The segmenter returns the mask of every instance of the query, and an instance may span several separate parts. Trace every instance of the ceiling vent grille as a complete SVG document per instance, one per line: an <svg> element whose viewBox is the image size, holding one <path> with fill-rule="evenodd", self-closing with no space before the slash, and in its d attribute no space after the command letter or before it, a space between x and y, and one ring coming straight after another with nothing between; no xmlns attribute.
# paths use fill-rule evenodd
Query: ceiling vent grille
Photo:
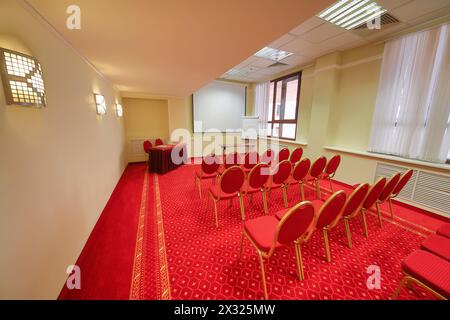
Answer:
<svg viewBox="0 0 450 320"><path fill-rule="evenodd" d="M382 14L380 18L381 20L381 26L394 24L400 22L399 20L387 12L383 14ZM367 27L367 23L364 23L358 26L353 29L354 30L368 29Z"/></svg>
<svg viewBox="0 0 450 320"><path fill-rule="evenodd" d="M273 67L285 66L288 65L287 63L277 62L274 63L268 66L268 68Z"/></svg>

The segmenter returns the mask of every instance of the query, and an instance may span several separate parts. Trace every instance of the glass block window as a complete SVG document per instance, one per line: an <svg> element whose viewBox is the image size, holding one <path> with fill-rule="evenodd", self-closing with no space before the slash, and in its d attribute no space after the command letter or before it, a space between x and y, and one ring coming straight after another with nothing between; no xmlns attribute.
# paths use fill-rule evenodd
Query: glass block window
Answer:
<svg viewBox="0 0 450 320"><path fill-rule="evenodd" d="M46 98L41 66L37 60L30 56L14 51L8 49L0 48L0 68L7 105L17 105L41 107L46 106Z"/></svg>

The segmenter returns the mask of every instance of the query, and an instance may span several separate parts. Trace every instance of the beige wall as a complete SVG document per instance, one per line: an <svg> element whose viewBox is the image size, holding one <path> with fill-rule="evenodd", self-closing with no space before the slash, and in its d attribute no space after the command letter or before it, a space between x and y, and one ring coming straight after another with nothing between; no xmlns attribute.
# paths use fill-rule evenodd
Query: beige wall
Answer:
<svg viewBox="0 0 450 320"><path fill-rule="evenodd" d="M15 0L1 0L0 5L0 46L31 54L40 61L43 71L48 103L46 108L38 109L6 105L2 86L0 92L0 271L0 299L10 298L55 299L65 283L67 266L74 264L125 167L123 120L114 114L114 104L121 99L111 84L96 72L43 23ZM105 96L107 103L107 115L97 116L92 92L100 92Z"/></svg>

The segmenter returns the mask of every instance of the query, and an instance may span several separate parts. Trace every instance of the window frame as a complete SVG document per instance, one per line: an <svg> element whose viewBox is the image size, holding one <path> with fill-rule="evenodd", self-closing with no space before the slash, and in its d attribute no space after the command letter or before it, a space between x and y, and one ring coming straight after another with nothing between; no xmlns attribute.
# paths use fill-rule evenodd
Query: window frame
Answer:
<svg viewBox="0 0 450 320"><path fill-rule="evenodd" d="M297 133L298 117L299 103L301 84L301 78L302 72L298 71L272 80L270 82L274 87L273 91L272 104L272 120L267 119L267 125L271 124L270 136L268 133L268 137L281 139L295 141L296 139ZM277 92L277 85L281 80L281 103L285 105L286 99L286 86L283 86L283 81L290 78L294 77L298 77L298 81L296 101L295 115L295 119L275 119L275 112ZM275 124L279 124L280 129L282 124L295 124L295 134L294 138L283 137L282 134L279 136L273 136L273 129ZM270 95L269 100L270 102Z"/></svg>

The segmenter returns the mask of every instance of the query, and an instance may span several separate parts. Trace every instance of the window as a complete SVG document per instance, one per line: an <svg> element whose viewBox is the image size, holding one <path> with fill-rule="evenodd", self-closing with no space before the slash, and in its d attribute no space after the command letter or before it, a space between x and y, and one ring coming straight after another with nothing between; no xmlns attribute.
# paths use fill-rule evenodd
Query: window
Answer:
<svg viewBox="0 0 450 320"><path fill-rule="evenodd" d="M292 140L296 139L298 106L301 78L301 72L293 74L271 81L269 93L269 102L267 116L267 136Z"/></svg>

